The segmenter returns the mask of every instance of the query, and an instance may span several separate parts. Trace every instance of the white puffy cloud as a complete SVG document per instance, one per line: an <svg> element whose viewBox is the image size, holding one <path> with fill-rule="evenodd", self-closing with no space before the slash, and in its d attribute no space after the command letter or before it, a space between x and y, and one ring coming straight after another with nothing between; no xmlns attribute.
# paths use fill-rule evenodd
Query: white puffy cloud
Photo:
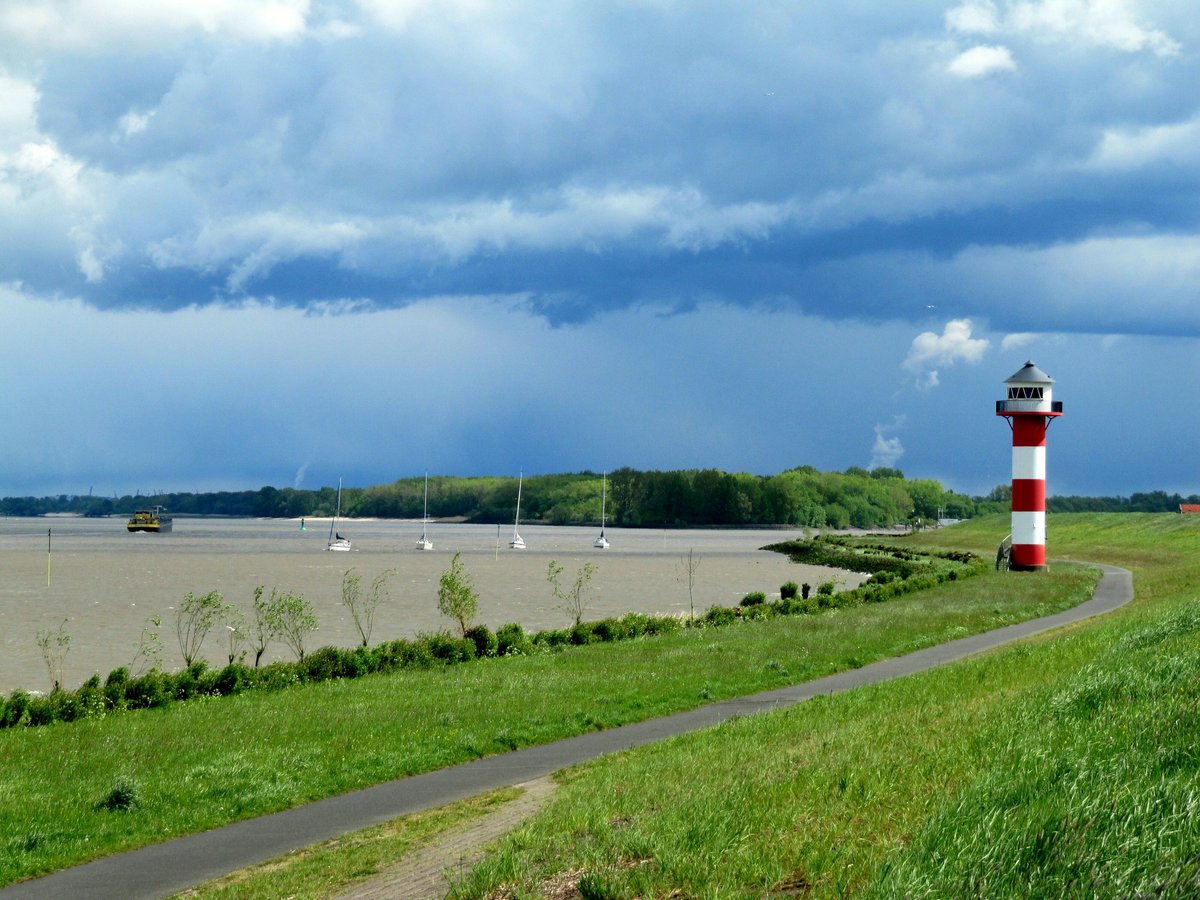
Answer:
<svg viewBox="0 0 1200 900"><path fill-rule="evenodd" d="M928 390L940 384L939 367L954 365L958 362L979 363L990 344L987 339L972 337L973 323L968 319L955 319L947 322L941 335L931 332L923 332L913 339L909 352L903 363L903 368L916 375L918 387Z"/></svg>
<svg viewBox="0 0 1200 900"><path fill-rule="evenodd" d="M1180 43L1163 31L1141 23L1132 3L1121 0L1037 0L1037 2L1017 2L1011 7L1008 18L1013 28L1038 36L1073 43L1093 44L1112 48L1129 53L1148 51L1160 56L1175 56L1180 50Z"/></svg>
<svg viewBox="0 0 1200 900"><path fill-rule="evenodd" d="M871 454L871 467L893 467L904 454L905 450L900 438L893 433L902 428L905 420L903 416L898 416L889 424L876 424L874 428L875 436Z"/></svg>
<svg viewBox="0 0 1200 900"><path fill-rule="evenodd" d="M992 0L970 0L945 12L945 23L948 30L965 34L992 34L999 30L1000 26L999 18L995 4Z"/></svg>
<svg viewBox="0 0 1200 900"><path fill-rule="evenodd" d="M964 78L975 78L1001 71L1015 71L1017 67L1010 51L1006 47L1000 46L979 45L963 52L950 62L947 69L951 74Z"/></svg>
<svg viewBox="0 0 1200 900"><path fill-rule="evenodd" d="M1200 161L1200 118L1192 118L1186 121L1137 127L1126 127L1106 129L1089 163L1093 168L1114 170L1133 169L1162 162L1193 166Z"/></svg>
<svg viewBox="0 0 1200 900"><path fill-rule="evenodd" d="M1034 333L1026 332L1019 332L1005 335L1001 342L1001 350L1007 351L1008 350L1019 349L1032 343L1038 339L1039 335Z"/></svg>
<svg viewBox="0 0 1200 900"><path fill-rule="evenodd" d="M304 33L311 0L103 0L8 0L0 10L0 37L44 51L54 47L95 52L111 46L150 47L162 41L191 34L212 35L222 34L236 39L263 42L295 39Z"/></svg>

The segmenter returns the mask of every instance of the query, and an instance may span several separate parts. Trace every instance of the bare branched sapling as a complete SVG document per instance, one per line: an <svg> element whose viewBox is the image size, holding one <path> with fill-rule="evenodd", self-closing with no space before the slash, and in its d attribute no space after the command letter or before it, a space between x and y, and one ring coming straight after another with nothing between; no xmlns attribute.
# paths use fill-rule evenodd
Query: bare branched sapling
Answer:
<svg viewBox="0 0 1200 900"><path fill-rule="evenodd" d="M49 629L38 631L36 635L36 641L41 651L52 685L52 692L56 692L62 689L64 662L70 648L71 636L65 629L68 619L64 619L54 630Z"/></svg>
<svg viewBox="0 0 1200 900"><path fill-rule="evenodd" d="M248 621L244 612L232 604L225 604L221 611L221 619L226 631L228 664L232 665L235 661L239 663L243 662L247 652L245 648L248 640Z"/></svg>
<svg viewBox="0 0 1200 900"><path fill-rule="evenodd" d="M583 615L587 608L587 593L592 579L597 570L593 563L587 562L578 570L575 581L570 588L563 588L561 584L562 566L552 559L548 564L547 579L551 586L552 591L560 607L573 617L576 627L581 623Z"/></svg>
<svg viewBox="0 0 1200 900"><path fill-rule="evenodd" d="M163 662L163 643L159 630L161 626L161 616L151 615L144 621L142 630L134 656L129 667L130 672L133 677L139 677L148 671L161 670Z"/></svg>
<svg viewBox="0 0 1200 900"><path fill-rule="evenodd" d="M360 576L352 569L345 573L342 585L342 603L349 608L356 628L360 634L361 644L364 648L368 646L379 606L389 597L388 582L395 573L395 569L388 569L373 579L369 594L364 595Z"/></svg>
<svg viewBox="0 0 1200 900"><path fill-rule="evenodd" d="M277 596L274 588L269 599L264 597L264 586L260 585L255 588L252 610L252 619L248 624L251 647L255 652L254 663L255 669L259 668L263 656L271 641L278 636L268 611Z"/></svg>
<svg viewBox="0 0 1200 900"><path fill-rule="evenodd" d="M176 611L175 631L185 666L190 666L198 657L205 638L220 616L223 608L222 595L215 590L200 597L189 591Z"/></svg>
<svg viewBox="0 0 1200 900"><path fill-rule="evenodd" d="M693 549L689 548L688 554L682 557L677 567L677 579L686 585L689 597L689 623L694 623L695 618L694 607L694 589L701 558L695 554Z"/></svg>

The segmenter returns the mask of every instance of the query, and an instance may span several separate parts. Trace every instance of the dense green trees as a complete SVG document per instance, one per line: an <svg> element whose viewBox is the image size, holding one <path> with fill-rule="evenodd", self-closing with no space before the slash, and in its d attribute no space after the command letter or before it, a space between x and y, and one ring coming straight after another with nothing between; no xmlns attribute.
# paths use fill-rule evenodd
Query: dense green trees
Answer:
<svg viewBox="0 0 1200 900"><path fill-rule="evenodd" d="M843 472L821 472L808 465L767 476L713 470L640 471L627 467L608 473L608 522L618 526L641 527L776 525L870 528L908 522L929 522L938 517L960 519L1009 509L1010 487L999 485L985 497L970 497L945 490L939 482L926 479L907 480L899 469L853 467ZM160 505L175 514L275 517L328 516L333 514L337 491L332 487L309 490L266 486L256 491L164 494L158 496L10 498L0 499L0 514L16 517L68 512L83 515L129 515L137 508ZM493 523L511 521L516 508L517 478L492 476L466 477L437 476L429 478L429 515L434 518ZM525 477L521 520L551 524L600 523L601 475L590 472ZM363 488L344 488L341 513L347 517L420 518L424 509L424 476ZM1095 511L1174 512L1181 502L1198 503L1200 498L1156 491L1121 497L1050 497L1046 505L1051 512Z"/></svg>

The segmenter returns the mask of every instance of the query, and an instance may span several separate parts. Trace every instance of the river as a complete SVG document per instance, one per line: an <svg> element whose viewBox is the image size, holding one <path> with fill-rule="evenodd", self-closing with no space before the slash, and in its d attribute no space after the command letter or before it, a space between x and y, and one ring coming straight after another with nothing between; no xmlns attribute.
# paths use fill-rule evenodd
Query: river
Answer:
<svg viewBox="0 0 1200 900"><path fill-rule="evenodd" d="M693 599L696 615L716 604L733 606L750 590L777 595L781 584L836 580L848 588L859 584L863 575L792 564L785 556L759 549L766 544L799 536L798 530L691 530L605 529L611 548L593 549L597 528L522 525L528 550L509 550L512 526L431 523L432 552L415 550L421 522L342 520L338 530L353 541L350 553L326 552L329 520L298 521L175 518L173 532L161 534L127 533L124 519L46 518L0 520L0 691L49 689L50 678L37 641L38 632L62 628L71 639L63 667L63 685L73 689L90 675L132 663L147 618L159 615L166 669L183 664L175 632L175 609L187 592L221 591L226 601L250 609L256 585L301 593L312 605L320 627L308 640L308 650L329 644L351 647L360 642L348 609L341 603L342 578L353 567L367 591L374 577L390 569L389 598L379 607L371 643L454 626L437 612L438 579L458 551L479 595L478 621L493 628L516 621L530 631L568 626L573 618L555 602L546 575L551 558L563 567L562 581L569 586L585 561L596 564L584 619L599 619L632 611L687 616L690 600L682 563L690 550L697 561ZM218 625L204 644L202 657L223 665L225 629ZM291 658L289 649L274 643L264 659Z"/></svg>

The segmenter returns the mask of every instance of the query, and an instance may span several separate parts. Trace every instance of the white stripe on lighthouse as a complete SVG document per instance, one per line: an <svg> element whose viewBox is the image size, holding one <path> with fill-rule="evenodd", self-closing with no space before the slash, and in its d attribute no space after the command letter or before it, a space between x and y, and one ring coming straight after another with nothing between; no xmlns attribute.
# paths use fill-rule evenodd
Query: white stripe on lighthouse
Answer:
<svg viewBox="0 0 1200 900"><path fill-rule="evenodd" d="M1012 545L1045 545L1045 511L1020 512L1014 511L1011 516L1012 538Z"/></svg>
<svg viewBox="0 0 1200 900"><path fill-rule="evenodd" d="M1013 446L1012 451L1012 480L1024 479L1045 481L1046 477L1046 446Z"/></svg>

